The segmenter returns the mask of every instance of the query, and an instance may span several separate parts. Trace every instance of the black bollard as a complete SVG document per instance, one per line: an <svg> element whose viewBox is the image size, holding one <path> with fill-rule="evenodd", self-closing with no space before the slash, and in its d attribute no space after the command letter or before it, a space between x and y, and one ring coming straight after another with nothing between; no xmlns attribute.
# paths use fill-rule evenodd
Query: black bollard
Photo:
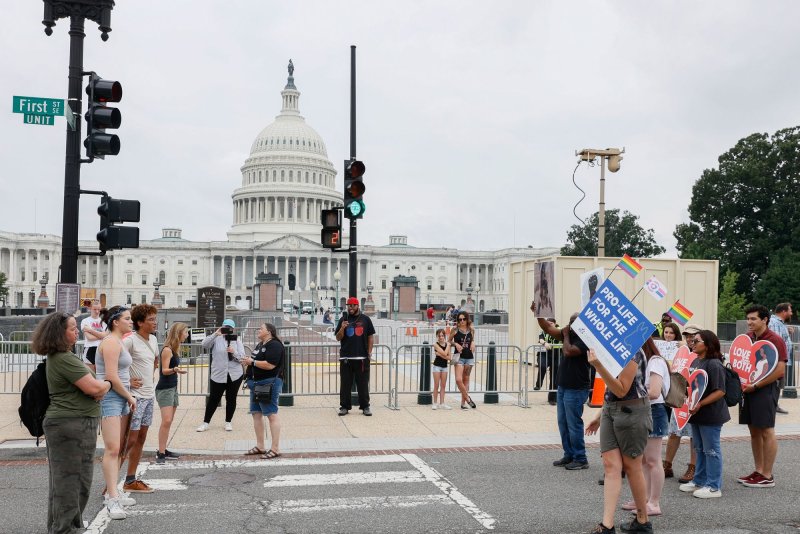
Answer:
<svg viewBox="0 0 800 534"><path fill-rule="evenodd" d="M421 348L420 366L419 389L418 399L417 401L419 405L431 405L433 402L431 390L431 347L427 341L424 341Z"/></svg>
<svg viewBox="0 0 800 534"><path fill-rule="evenodd" d="M283 382L282 391L279 400L279 406L294 406L294 398L292 394L292 381L291 358L291 350L290 341L284 342L285 352L283 366L284 366L283 373Z"/></svg>
<svg viewBox="0 0 800 534"><path fill-rule="evenodd" d="M494 341L490 341L488 350L486 384L484 396L484 404L497 404L499 401L499 397L497 392L496 357L496 347Z"/></svg>

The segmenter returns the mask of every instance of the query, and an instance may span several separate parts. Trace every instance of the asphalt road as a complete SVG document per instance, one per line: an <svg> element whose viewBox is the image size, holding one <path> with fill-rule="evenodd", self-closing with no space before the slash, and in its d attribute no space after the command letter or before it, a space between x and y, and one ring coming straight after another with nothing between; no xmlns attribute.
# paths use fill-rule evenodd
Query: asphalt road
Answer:
<svg viewBox="0 0 800 534"><path fill-rule="evenodd" d="M164 467L148 465L143 478L162 489L152 494L135 496L139 501L125 521L107 521L98 495L92 499L85 515L93 533L188 533L223 532L312 533L468 533L481 532L516 533L580 533L590 531L602 515L602 488L596 483L602 472L597 449L590 450L591 469L571 473L549 465L558 453L555 449L519 452L502 451L404 454L400 455L314 459L296 458L244 463L236 459L211 462L177 462ZM800 452L800 440L781 440L775 489L748 489L735 483L735 476L752 471L749 442L724 442L725 461L723 499L704 501L678 491L675 479L667 481L662 502L663 516L652 519L657 533L797 533L800 528L800 464L794 460ZM47 482L47 465L0 466L0 533L45 533ZM0 458L13 459L42 453L4 451ZM99 494L101 472L97 466L93 494ZM618 511L617 526L628 516L626 512ZM679 460L685 460L686 450L679 451ZM630 496L624 487L622 498Z"/></svg>

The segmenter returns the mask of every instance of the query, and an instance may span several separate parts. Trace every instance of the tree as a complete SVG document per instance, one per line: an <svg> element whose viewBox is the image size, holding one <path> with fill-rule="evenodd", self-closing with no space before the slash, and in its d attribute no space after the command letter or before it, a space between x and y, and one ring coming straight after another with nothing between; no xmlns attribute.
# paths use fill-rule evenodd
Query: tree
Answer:
<svg viewBox="0 0 800 534"><path fill-rule="evenodd" d="M718 307L718 321L723 322L733 322L744 317L744 312L746 301L744 295L735 291L736 286L738 279L738 274L732 271L728 271L723 277L721 283L721 290L719 294Z"/></svg>
<svg viewBox="0 0 800 534"><path fill-rule="evenodd" d="M0 300L7 306L7 298L9 290L6 284L7 280L6 274L0 271Z"/></svg>
<svg viewBox="0 0 800 534"><path fill-rule="evenodd" d="M800 204L796 203L800 192L800 126L781 130L772 135L757 133L740 140L735 146L720 156L718 169L706 169L694 185L689 210L690 222L678 225L674 233L680 258L719 259L721 273L732 271L739 274L735 289L749 300L753 297L756 284L766 273L776 252L785 247L800 251Z"/></svg>
<svg viewBox="0 0 800 534"><path fill-rule="evenodd" d="M644 230L638 222L639 217L627 211L623 211L621 217L618 209L606 210L605 217L605 257L620 257L626 253L634 257L651 257L665 252L664 248L656 243L653 229ZM567 243L561 250L561 254L567 256L593 256L597 255L598 241L597 237L599 221L599 215L596 211L585 225L572 225L567 235Z"/></svg>
<svg viewBox="0 0 800 534"><path fill-rule="evenodd" d="M784 302L798 303L800 306L800 279L798 275L800 271L800 252L795 252L786 247L774 253L767 271L755 286L755 302L773 308L776 304Z"/></svg>

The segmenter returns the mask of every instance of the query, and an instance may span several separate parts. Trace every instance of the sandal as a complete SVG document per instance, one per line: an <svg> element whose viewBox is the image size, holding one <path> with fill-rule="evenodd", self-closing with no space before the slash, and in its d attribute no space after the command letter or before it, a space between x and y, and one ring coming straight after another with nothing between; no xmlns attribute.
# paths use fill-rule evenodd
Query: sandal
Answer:
<svg viewBox="0 0 800 534"><path fill-rule="evenodd" d="M253 447L248 451L244 453L244 455L248 456L263 455L267 452L257 447Z"/></svg>
<svg viewBox="0 0 800 534"><path fill-rule="evenodd" d="M260 457L263 459L272 459L277 458L281 456L281 454L270 449L267 453Z"/></svg>

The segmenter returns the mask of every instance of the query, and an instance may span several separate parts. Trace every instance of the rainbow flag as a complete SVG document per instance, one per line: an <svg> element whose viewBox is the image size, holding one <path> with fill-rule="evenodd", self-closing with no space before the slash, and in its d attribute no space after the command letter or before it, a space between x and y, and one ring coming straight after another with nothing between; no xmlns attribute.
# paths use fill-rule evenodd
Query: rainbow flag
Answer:
<svg viewBox="0 0 800 534"><path fill-rule="evenodd" d="M617 266L627 273L631 278L635 278L638 274L643 268L638 262L627 254L624 254L623 258L619 262Z"/></svg>
<svg viewBox="0 0 800 534"><path fill-rule="evenodd" d="M679 325L684 326L693 315L693 313L687 308L681 304L678 299L667 312Z"/></svg>

